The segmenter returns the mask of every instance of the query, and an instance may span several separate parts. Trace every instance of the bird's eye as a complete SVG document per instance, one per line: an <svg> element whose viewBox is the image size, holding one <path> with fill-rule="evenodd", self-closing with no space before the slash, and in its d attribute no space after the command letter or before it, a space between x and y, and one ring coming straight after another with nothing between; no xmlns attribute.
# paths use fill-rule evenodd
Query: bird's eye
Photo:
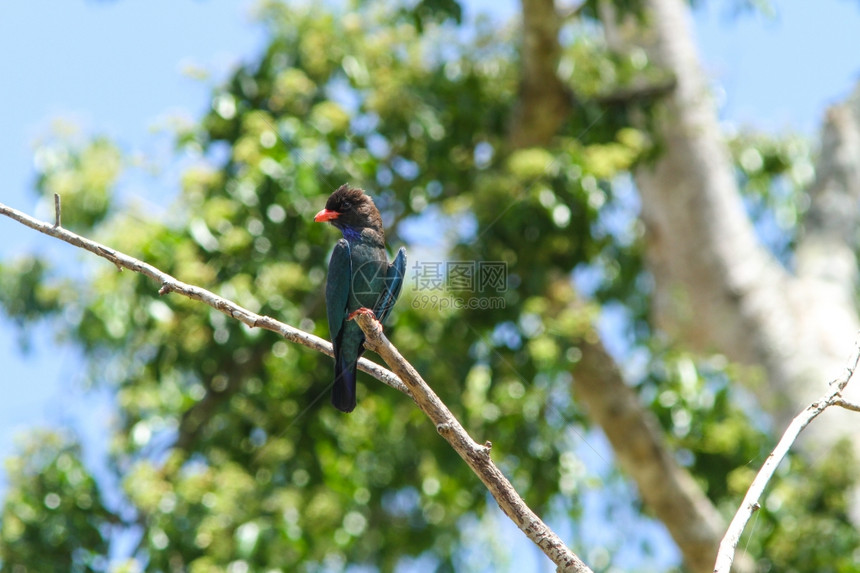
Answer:
<svg viewBox="0 0 860 573"><path fill-rule="evenodd" d="M342 211L346 211L350 210L352 206L351 202L347 201L345 201L341 203L341 209Z"/></svg>

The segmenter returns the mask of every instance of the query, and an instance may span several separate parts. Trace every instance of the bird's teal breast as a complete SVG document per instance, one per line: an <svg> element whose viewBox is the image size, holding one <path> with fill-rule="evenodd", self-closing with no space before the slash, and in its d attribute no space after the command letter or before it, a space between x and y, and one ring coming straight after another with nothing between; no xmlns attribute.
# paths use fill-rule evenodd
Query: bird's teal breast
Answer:
<svg viewBox="0 0 860 573"><path fill-rule="evenodd" d="M358 244L351 247L351 256L353 273L351 282L349 312L361 307L374 308L385 289L388 264L383 250Z"/></svg>

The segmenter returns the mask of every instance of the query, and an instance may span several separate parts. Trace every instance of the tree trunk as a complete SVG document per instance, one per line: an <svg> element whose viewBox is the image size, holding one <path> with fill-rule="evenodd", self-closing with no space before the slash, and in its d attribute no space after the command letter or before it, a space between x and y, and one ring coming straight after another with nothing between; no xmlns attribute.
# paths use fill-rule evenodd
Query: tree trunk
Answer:
<svg viewBox="0 0 860 573"><path fill-rule="evenodd" d="M586 407L592 420L602 427L610 441L619 464L635 481L643 501L668 528L691 571L700 572L711 571L719 544L726 526L717 510L686 469L678 464L664 442L660 429L650 410L643 406L635 393L624 381L620 371L593 330L593 338L572 341L582 351L582 358L573 371L575 395ZM522 72L519 107L512 123L509 143L514 148L532 145L547 145L569 112L566 88L561 87L556 72L559 52L559 24L553 0L523 0L523 23ZM556 284L546 296L557 305L578 304L571 286L567 281L563 286ZM740 572L753 570L749 560L740 559L735 567Z"/></svg>
<svg viewBox="0 0 860 573"><path fill-rule="evenodd" d="M650 411L644 408L636 392L624 382L620 371L599 340L592 342L585 339L577 343L582 353L582 358L574 371L576 399L585 406L590 418L601 426L610 442L621 467L636 482L641 500L666 527L682 553L685 564L690 571L703 573L712 571L719 544L727 525L717 510L690 474L676 462L666 445L658 422ZM737 563L736 571L752 571L751 562Z"/></svg>
<svg viewBox="0 0 860 573"><path fill-rule="evenodd" d="M571 108L569 93L557 74L561 49L558 36L561 22L553 0L522 0L523 27L521 53L521 74L518 103L509 132L509 143L514 149L547 144L568 116Z"/></svg>
<svg viewBox="0 0 860 573"><path fill-rule="evenodd" d="M788 273L760 244L743 206L730 157L725 144L690 31L688 5L681 0L645 0L645 26L625 26L612 17L604 18L614 43L642 46L653 63L674 75L677 87L662 103L654 122L664 150L655 162L636 169L635 180L641 194L642 215L646 228L647 260L655 282L654 318L656 325L684 347L703 352L716 352L755 368L749 380L780 431L795 414L823 392L826 384L843 369L859 325L853 298L856 269L849 230L856 228L858 142L856 112L841 106L831 110L806 234L797 251L797 274ZM810 429L806 444L827 445L847 436L860 446L860 423L845 423L843 413L827 412ZM841 223L832 229L831 216Z"/></svg>

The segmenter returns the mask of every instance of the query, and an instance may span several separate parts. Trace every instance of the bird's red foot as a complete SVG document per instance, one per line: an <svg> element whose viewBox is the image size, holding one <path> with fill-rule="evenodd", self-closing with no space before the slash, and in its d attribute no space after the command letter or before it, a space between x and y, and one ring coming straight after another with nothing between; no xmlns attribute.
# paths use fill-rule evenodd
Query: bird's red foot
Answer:
<svg viewBox="0 0 860 573"><path fill-rule="evenodd" d="M363 314L370 315L374 320L378 320L376 317L374 312L370 309L365 307L361 307L348 315L347 320L353 320L357 314Z"/></svg>

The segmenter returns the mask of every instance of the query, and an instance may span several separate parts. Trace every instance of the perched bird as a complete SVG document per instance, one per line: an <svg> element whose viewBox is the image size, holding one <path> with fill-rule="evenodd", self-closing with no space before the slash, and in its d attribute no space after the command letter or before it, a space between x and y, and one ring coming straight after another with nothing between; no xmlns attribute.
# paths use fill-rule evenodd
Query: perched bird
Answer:
<svg viewBox="0 0 860 573"><path fill-rule="evenodd" d="M330 223L342 232L343 238L338 240L330 260L326 286L326 303L330 333L334 349L335 377L331 398L332 404L342 412L351 412L356 406L356 374L357 362L364 350L365 335L356 322L348 319L357 309L369 308L380 322L384 321L399 296L406 270L406 252L401 247L393 263L389 264L385 246L384 232L380 215L371 198L361 190L345 184L330 195L323 210L315 214L314 221Z"/></svg>

